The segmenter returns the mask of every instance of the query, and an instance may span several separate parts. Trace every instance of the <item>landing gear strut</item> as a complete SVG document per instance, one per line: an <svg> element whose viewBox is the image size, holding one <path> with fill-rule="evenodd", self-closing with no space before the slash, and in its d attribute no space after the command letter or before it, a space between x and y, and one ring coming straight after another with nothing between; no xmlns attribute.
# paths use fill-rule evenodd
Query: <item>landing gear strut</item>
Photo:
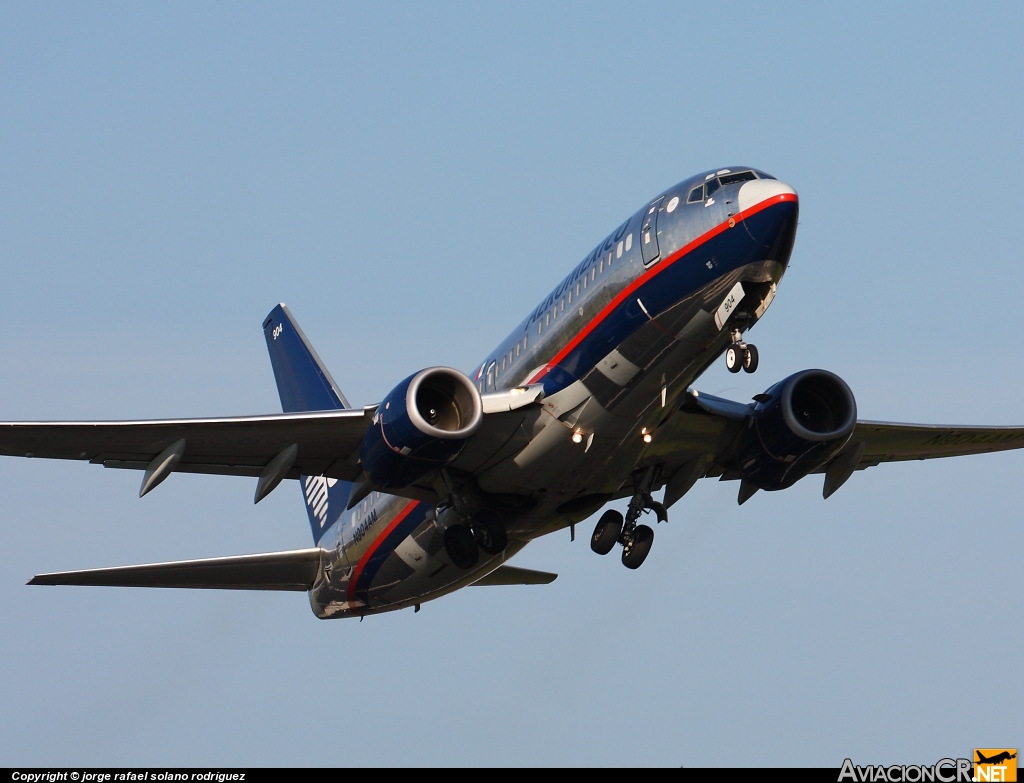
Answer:
<svg viewBox="0 0 1024 783"><path fill-rule="evenodd" d="M727 349L725 355L727 369L734 374L742 369L749 373L756 372L759 358L756 346L743 342L741 334L738 329L732 329L731 334L733 342Z"/></svg>
<svg viewBox="0 0 1024 783"><path fill-rule="evenodd" d="M631 569L639 568L647 557L653 543L654 532L649 526L636 524L640 515L648 511L654 511L659 522L668 522L667 511L663 505L652 498L650 492L655 473L655 467L647 469L635 485L634 494L630 501L625 518L618 511L609 510L604 513L598 522L591 539L591 547L594 552L603 555L608 554L617 542L623 544L622 561L625 566Z"/></svg>

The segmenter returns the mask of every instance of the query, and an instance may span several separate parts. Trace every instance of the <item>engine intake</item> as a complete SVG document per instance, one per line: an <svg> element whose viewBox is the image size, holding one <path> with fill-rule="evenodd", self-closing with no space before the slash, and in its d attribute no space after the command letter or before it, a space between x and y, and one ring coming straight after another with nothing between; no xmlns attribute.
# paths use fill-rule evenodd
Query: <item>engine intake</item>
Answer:
<svg viewBox="0 0 1024 783"><path fill-rule="evenodd" d="M483 411L479 393L467 376L456 370L444 367L436 367L423 370L405 379L389 393L379 405L370 428L366 432L360 450L362 468L374 485L383 489L407 487L423 476L448 464L455 458L482 423Z"/></svg>
<svg viewBox="0 0 1024 783"><path fill-rule="evenodd" d="M843 448L853 432L857 417L855 397L849 387L839 376L825 370L805 370L777 383L760 396L738 450L739 469L744 479L761 489L774 490L787 488L829 460Z"/></svg>

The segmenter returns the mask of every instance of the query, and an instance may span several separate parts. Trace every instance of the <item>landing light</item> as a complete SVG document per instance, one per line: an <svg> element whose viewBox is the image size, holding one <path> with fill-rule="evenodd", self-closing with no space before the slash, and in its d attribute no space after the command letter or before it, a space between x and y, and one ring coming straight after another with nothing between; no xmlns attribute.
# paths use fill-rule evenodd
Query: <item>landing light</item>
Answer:
<svg viewBox="0 0 1024 783"><path fill-rule="evenodd" d="M581 443L583 439L582 433L578 430L572 434L572 441L577 444Z"/></svg>

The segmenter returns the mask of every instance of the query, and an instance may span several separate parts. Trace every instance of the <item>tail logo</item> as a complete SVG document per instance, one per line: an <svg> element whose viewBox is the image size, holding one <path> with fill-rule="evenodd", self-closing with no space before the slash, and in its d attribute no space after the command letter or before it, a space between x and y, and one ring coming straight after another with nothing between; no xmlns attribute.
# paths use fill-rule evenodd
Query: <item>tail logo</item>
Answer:
<svg viewBox="0 0 1024 783"><path fill-rule="evenodd" d="M283 324L278 324L272 331L272 336L275 341L283 331Z"/></svg>
<svg viewBox="0 0 1024 783"><path fill-rule="evenodd" d="M314 516L318 519L320 528L323 529L327 521L329 493L329 489L337 483L337 479L320 476L307 476L304 480L304 492L306 501Z"/></svg>

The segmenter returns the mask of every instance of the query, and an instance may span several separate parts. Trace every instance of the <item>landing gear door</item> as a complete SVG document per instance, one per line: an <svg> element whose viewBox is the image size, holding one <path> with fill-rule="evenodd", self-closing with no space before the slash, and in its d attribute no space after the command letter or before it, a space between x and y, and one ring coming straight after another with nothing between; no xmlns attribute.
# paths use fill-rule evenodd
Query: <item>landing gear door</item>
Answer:
<svg viewBox="0 0 1024 783"><path fill-rule="evenodd" d="M657 231L657 223L661 205L664 199L663 195L650 205L643 219L640 233L641 247L644 266L650 266L660 259L660 252Z"/></svg>

